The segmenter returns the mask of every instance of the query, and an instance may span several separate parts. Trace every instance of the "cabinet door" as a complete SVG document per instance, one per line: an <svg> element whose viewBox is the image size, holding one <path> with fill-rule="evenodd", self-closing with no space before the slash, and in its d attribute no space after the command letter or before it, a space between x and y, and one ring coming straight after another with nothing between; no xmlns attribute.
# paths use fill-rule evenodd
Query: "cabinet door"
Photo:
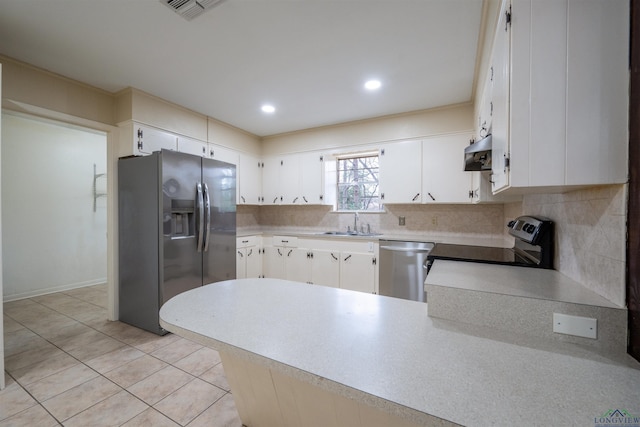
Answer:
<svg viewBox="0 0 640 427"><path fill-rule="evenodd" d="M256 246L245 248L245 278L257 278L262 277L262 254L260 248Z"/></svg>
<svg viewBox="0 0 640 427"><path fill-rule="evenodd" d="M381 199L383 203L387 204L396 203L421 203L422 165L421 166L422 153L421 141L407 141L385 145L380 151L379 163L380 167L379 174ZM459 158L462 159L462 153Z"/></svg>
<svg viewBox="0 0 640 427"><path fill-rule="evenodd" d="M309 258L308 256L309 252L307 249L299 248L291 248L285 247L283 249L285 253L285 278L289 280L306 283L310 282L309 271Z"/></svg>
<svg viewBox="0 0 640 427"><path fill-rule="evenodd" d="M472 173L464 171L463 162L465 148L468 144L470 135L459 134L427 139L423 141L423 172L424 176L423 187L424 195L423 199L425 203L471 203L470 194L472 183Z"/></svg>
<svg viewBox="0 0 640 427"><path fill-rule="evenodd" d="M323 204L325 199L324 194L324 155L321 153L306 153L299 155L298 159L299 169L300 193L300 197L296 204Z"/></svg>
<svg viewBox="0 0 640 427"><path fill-rule="evenodd" d="M145 126L134 124L134 154L147 155L162 149L167 149L175 151L177 148L177 139L176 135L163 131Z"/></svg>
<svg viewBox="0 0 640 427"><path fill-rule="evenodd" d="M181 152L200 156L205 157L208 155L207 150L207 143L205 142L190 138L180 136L177 139L177 150Z"/></svg>
<svg viewBox="0 0 640 427"><path fill-rule="evenodd" d="M236 151L223 147L211 143L207 143L207 156L213 159L225 162L238 166L239 162L239 155Z"/></svg>
<svg viewBox="0 0 640 427"><path fill-rule="evenodd" d="M491 178L493 193L509 187L509 175L506 160L509 155L509 124L510 116L509 112L510 60L510 40L511 26L507 24L507 8L510 2L505 1L502 5L492 53L492 65L494 76L492 98L493 102L492 137L492 173Z"/></svg>
<svg viewBox="0 0 640 427"><path fill-rule="evenodd" d="M262 201L262 162L256 157L244 154L240 154L238 171L239 181L238 180L239 192L238 203L241 204L260 205Z"/></svg>
<svg viewBox="0 0 640 427"><path fill-rule="evenodd" d="M265 205L277 205L282 203L282 194L279 187L280 167L280 158L276 157L268 157L263 160L262 183L264 202Z"/></svg>
<svg viewBox="0 0 640 427"><path fill-rule="evenodd" d="M311 283L318 285L328 286L337 288L340 287L340 254L338 251L322 250L316 250L311 250Z"/></svg>
<svg viewBox="0 0 640 427"><path fill-rule="evenodd" d="M271 278L285 279L284 252L287 248L271 246L265 246L263 256L264 263L263 265L264 277Z"/></svg>
<svg viewBox="0 0 640 427"><path fill-rule="evenodd" d="M282 204L297 204L303 202L300 193L300 173L297 155L288 155L280 157L280 168L278 180L278 186L280 190Z"/></svg>
<svg viewBox="0 0 640 427"><path fill-rule="evenodd" d="M242 279L247 277L246 260L246 248L236 248L236 279Z"/></svg>
<svg viewBox="0 0 640 427"><path fill-rule="evenodd" d="M375 293L375 279L376 259L374 255L369 253L341 252L340 275L340 288L371 293Z"/></svg>

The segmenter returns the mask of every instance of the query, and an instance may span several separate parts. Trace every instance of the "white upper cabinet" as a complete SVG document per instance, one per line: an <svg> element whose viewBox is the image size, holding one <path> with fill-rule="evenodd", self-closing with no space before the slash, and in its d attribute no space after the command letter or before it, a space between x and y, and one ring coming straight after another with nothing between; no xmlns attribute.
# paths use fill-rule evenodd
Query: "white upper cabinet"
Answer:
<svg viewBox="0 0 640 427"><path fill-rule="evenodd" d="M383 203L388 204L397 204L418 203L422 203L422 142L417 140L386 144L380 149L379 156L379 166L380 196ZM459 159L463 158L462 153L459 153Z"/></svg>
<svg viewBox="0 0 640 427"><path fill-rule="evenodd" d="M472 174L464 171L464 148L469 144L470 134L454 134L429 138L422 141L416 140L387 144L380 150L380 180L381 198L385 204L435 203L470 203L472 200L470 196L472 178Z"/></svg>
<svg viewBox="0 0 640 427"><path fill-rule="evenodd" d="M177 136L177 149L178 151L203 157L208 157L207 143L199 140L183 136Z"/></svg>
<svg viewBox="0 0 640 427"><path fill-rule="evenodd" d="M118 153L119 157L148 155L154 152L162 149L177 150L177 136L168 132L131 121L119 126L121 136Z"/></svg>
<svg viewBox="0 0 640 427"><path fill-rule="evenodd" d="M207 143L207 153L206 157L239 166L239 159L240 155L237 151L211 143Z"/></svg>
<svg viewBox="0 0 640 427"><path fill-rule="evenodd" d="M628 131L628 86L629 2L593 0L504 0L496 32L491 60L494 73L492 100L494 108L493 117L492 180L494 193L508 188L561 187L621 183L627 181Z"/></svg>
<svg viewBox="0 0 640 427"><path fill-rule="evenodd" d="M455 134L426 139L422 142L423 166L423 176L422 187L424 203L471 203L472 173L464 171L464 150L469 143L470 135L466 134Z"/></svg>
<svg viewBox="0 0 640 427"><path fill-rule="evenodd" d="M298 155L299 173L300 186L299 197L295 204L325 204L324 183L324 156L322 153L312 152Z"/></svg>
<svg viewBox="0 0 640 427"><path fill-rule="evenodd" d="M256 157L242 153L239 155L238 176L238 204L258 205L263 203L262 188L262 176L263 162Z"/></svg>
<svg viewBox="0 0 640 427"><path fill-rule="evenodd" d="M271 157L267 157L262 160L263 169L262 172L262 191L265 205L278 205L283 203L282 192L280 186L280 175L281 159L278 157L275 156Z"/></svg>
<svg viewBox="0 0 640 427"><path fill-rule="evenodd" d="M323 186L324 166L324 156L320 153L313 153L294 154L268 157L264 158L263 179L263 196L265 205L318 204L324 204L324 190Z"/></svg>

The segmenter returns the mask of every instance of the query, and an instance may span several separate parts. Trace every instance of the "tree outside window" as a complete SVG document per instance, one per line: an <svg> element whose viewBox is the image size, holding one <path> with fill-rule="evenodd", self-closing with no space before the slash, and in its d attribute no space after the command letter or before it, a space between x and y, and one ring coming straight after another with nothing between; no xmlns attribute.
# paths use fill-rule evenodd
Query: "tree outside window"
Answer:
<svg viewBox="0 0 640 427"><path fill-rule="evenodd" d="M355 157L337 158L337 210L342 211L378 211L382 209L379 192L379 163L378 154Z"/></svg>

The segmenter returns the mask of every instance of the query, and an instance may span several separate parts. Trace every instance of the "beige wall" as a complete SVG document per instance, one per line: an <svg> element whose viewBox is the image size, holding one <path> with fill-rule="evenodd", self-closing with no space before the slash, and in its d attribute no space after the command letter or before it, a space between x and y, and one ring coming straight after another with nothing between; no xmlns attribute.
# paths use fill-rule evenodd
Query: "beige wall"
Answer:
<svg viewBox="0 0 640 427"><path fill-rule="evenodd" d="M322 149L327 150L391 141L437 135L463 131L469 131L471 137L473 126L473 108L471 104L462 104L453 106L361 121L291 133L272 136L263 138L263 154L267 155L318 150Z"/></svg>
<svg viewBox="0 0 640 427"><path fill-rule="evenodd" d="M107 124L115 124L115 99L112 94L66 78L11 59L0 55L0 62L3 66L2 95L2 107L14 110L19 109L10 101L15 101L43 108L76 117Z"/></svg>

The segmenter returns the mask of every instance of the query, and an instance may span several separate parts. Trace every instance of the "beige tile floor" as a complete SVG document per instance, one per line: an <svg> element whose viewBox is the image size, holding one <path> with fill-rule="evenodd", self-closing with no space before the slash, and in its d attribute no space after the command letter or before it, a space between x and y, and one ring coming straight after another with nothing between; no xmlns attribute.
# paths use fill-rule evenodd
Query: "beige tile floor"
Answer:
<svg viewBox="0 0 640 427"><path fill-rule="evenodd" d="M6 388L0 391L0 426L140 426L239 427L241 424L217 351L171 334L161 337L120 322L106 321L106 285L98 285L6 303L4 308L5 372Z"/></svg>

